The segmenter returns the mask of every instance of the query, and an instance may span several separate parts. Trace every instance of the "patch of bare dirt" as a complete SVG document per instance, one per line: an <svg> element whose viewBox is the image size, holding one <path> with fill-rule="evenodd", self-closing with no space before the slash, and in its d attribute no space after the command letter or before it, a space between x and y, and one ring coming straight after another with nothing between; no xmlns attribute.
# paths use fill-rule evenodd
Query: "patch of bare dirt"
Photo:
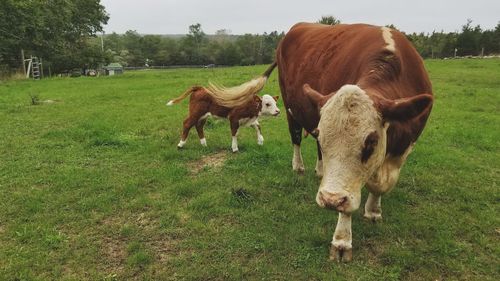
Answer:
<svg viewBox="0 0 500 281"><path fill-rule="evenodd" d="M179 254L178 243L179 241L164 236L157 239L152 239L146 242L148 248L152 250L156 260L161 263L164 263L169 261L171 257L175 256Z"/></svg>
<svg viewBox="0 0 500 281"><path fill-rule="evenodd" d="M201 158L201 159L194 161L191 162L187 165L192 175L196 175L197 174L202 170L207 167L210 168L217 168L222 166L227 158L227 152L221 151L214 154L206 155Z"/></svg>
<svg viewBox="0 0 500 281"><path fill-rule="evenodd" d="M105 256L105 260L107 271L116 274L120 274L124 272L124 268L125 262L127 256L126 247L126 241L117 237L104 236L102 243L102 251Z"/></svg>

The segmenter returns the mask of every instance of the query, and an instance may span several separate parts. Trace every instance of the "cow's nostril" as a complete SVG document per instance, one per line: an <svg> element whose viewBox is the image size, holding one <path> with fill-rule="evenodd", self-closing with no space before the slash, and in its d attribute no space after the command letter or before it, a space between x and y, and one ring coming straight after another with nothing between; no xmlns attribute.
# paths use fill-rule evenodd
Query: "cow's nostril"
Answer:
<svg viewBox="0 0 500 281"><path fill-rule="evenodd" d="M348 197L346 196L344 196L338 200L336 206L339 207L343 205L348 201Z"/></svg>

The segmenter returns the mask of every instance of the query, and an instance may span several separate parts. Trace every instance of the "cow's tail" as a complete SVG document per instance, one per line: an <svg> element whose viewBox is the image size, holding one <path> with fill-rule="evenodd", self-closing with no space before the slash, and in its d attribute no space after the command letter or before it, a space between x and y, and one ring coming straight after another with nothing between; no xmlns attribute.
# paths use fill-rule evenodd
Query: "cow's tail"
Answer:
<svg viewBox="0 0 500 281"><path fill-rule="evenodd" d="M194 92L200 89L202 87L196 86L192 86L189 88L182 94L178 97L169 101L166 105L169 106L171 106L181 101Z"/></svg>
<svg viewBox="0 0 500 281"><path fill-rule="evenodd" d="M213 83L209 83L209 85L206 89L209 95L213 97L217 104L227 107L234 107L242 105L246 103L252 99L258 92L262 90L268 78L274 69L277 65L277 63L273 62L264 73L260 76L238 86L233 87L229 88Z"/></svg>

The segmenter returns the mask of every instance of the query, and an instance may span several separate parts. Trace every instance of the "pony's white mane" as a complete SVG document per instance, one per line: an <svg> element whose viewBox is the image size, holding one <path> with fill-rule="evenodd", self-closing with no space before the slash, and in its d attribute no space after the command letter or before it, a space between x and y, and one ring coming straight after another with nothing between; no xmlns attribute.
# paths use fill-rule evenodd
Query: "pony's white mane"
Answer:
<svg viewBox="0 0 500 281"><path fill-rule="evenodd" d="M258 92L262 90L267 80L267 76L261 76L238 86L227 88L221 85L209 82L209 86L205 88L209 94L214 98L217 104L228 107L233 107L240 106L250 101Z"/></svg>

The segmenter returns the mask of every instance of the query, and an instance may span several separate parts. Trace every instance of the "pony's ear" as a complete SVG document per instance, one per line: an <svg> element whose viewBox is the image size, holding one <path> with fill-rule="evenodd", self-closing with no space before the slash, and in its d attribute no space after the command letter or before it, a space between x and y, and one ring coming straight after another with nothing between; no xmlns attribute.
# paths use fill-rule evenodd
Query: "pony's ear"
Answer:
<svg viewBox="0 0 500 281"><path fill-rule="evenodd" d="M280 96L275 96L272 98L276 101L278 101L279 97Z"/></svg>
<svg viewBox="0 0 500 281"><path fill-rule="evenodd" d="M311 88L309 84L307 84L307 83L303 85L303 91L304 93L308 98L312 104L316 106L319 111L323 106L329 99L333 95L328 95L326 96Z"/></svg>
<svg viewBox="0 0 500 281"><path fill-rule="evenodd" d="M433 102L433 96L429 94L422 94L407 98L396 99L396 100L383 99L378 102L378 108L381 114L383 119L387 121L404 121L412 119L418 116L422 113L429 110L432 106Z"/></svg>

